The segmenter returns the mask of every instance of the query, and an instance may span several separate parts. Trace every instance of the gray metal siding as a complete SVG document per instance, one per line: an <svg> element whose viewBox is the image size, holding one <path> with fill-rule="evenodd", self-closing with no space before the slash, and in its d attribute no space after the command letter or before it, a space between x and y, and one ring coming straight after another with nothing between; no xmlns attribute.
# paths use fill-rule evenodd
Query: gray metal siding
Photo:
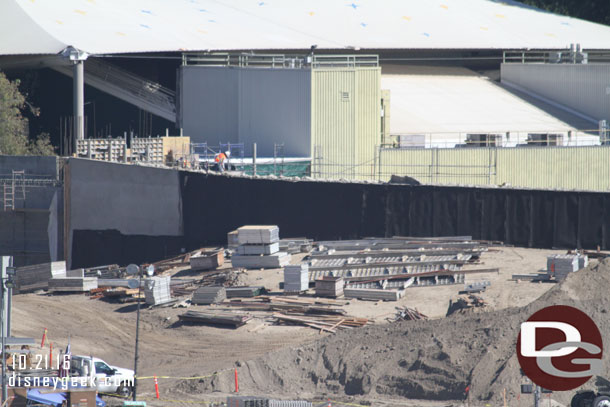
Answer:
<svg viewBox="0 0 610 407"><path fill-rule="evenodd" d="M533 93L544 97L597 120L610 119L610 64L533 64L506 63L501 65L501 74L502 82L519 86Z"/></svg>
<svg viewBox="0 0 610 407"><path fill-rule="evenodd" d="M207 67L187 66L180 68L182 80L179 84L179 94L180 100L179 104L181 121L185 135L191 138L192 142L198 143L207 142L211 145L217 145L221 142L238 142L238 69Z"/></svg>
<svg viewBox="0 0 610 407"><path fill-rule="evenodd" d="M310 157L311 109L311 72L308 70L244 68L239 70L239 86L238 125L239 141L245 144L246 153L251 155L252 143L257 142L257 155L269 157L273 156L274 143L284 143L284 155L294 157Z"/></svg>

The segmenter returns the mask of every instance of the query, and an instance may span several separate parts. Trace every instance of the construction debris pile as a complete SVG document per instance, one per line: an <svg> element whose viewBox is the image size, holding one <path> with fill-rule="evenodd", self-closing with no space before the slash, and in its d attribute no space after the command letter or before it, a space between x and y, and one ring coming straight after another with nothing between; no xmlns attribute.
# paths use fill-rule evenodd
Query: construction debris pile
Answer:
<svg viewBox="0 0 610 407"><path fill-rule="evenodd" d="M401 320L427 320L428 318L427 316L421 313L415 309L413 309L406 307L396 307L397 312L396 313L391 321L394 322Z"/></svg>
<svg viewBox="0 0 610 407"><path fill-rule="evenodd" d="M488 306L487 302L480 297L476 295L472 294L462 295L455 301L450 300L449 305L446 316L453 315L451 314L458 313L462 314L482 311L484 307Z"/></svg>

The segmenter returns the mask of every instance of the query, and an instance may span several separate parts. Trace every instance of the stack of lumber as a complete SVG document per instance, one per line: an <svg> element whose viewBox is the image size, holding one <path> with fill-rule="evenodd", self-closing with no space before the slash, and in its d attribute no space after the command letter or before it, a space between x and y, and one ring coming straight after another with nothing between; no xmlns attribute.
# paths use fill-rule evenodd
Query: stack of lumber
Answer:
<svg viewBox="0 0 610 407"><path fill-rule="evenodd" d="M245 324L251 317L244 315L236 314L228 312L214 311L187 311L186 313L178 316L181 321L195 322L204 324L219 325L227 325L236 328Z"/></svg>
<svg viewBox="0 0 610 407"><path fill-rule="evenodd" d="M167 303L172 301L170 288L171 282L171 276L158 276L156 277L152 277L146 280L144 292L145 296L145 300L146 304L151 305L159 305Z"/></svg>
<svg viewBox="0 0 610 407"><path fill-rule="evenodd" d="M212 253L220 249L215 248L211 249L202 248L175 257L159 261L151 264L155 269L155 275L171 269L178 267L190 266L190 258L192 257L201 255L203 253ZM145 269L148 264L144 264L143 266ZM224 261L224 255L223 258Z"/></svg>
<svg viewBox="0 0 610 407"><path fill-rule="evenodd" d="M308 271L309 269L307 264L303 263L298 265L286 265L284 268L284 291L289 292L301 292L309 290L309 275Z"/></svg>
<svg viewBox="0 0 610 407"><path fill-rule="evenodd" d="M234 287L226 288L226 298L238 298L240 297L245 298L255 297L261 294L264 290L264 286L254 286L250 287L246 286L240 287Z"/></svg>
<svg viewBox="0 0 610 407"><path fill-rule="evenodd" d="M220 249L216 249L214 250L202 250L195 254L190 257L190 266L192 270L205 270L216 269L224 264L224 250Z"/></svg>
<svg viewBox="0 0 610 407"><path fill-rule="evenodd" d="M98 288L98 281L97 277L56 277L48 280L48 288L49 292L87 292L94 289Z"/></svg>
<svg viewBox="0 0 610 407"><path fill-rule="evenodd" d="M53 262L21 267L16 269L15 286L13 293L23 293L48 288L48 283L51 278L60 277L65 277L66 273L66 265L65 261L59 261L57 262Z"/></svg>
<svg viewBox="0 0 610 407"><path fill-rule="evenodd" d="M341 308L345 302L321 299L311 299L301 297L297 298L260 296L256 298L248 301L235 300L225 304L231 307L255 311L278 311L305 314L317 314L340 315L346 314L346 311Z"/></svg>
<svg viewBox="0 0 610 407"><path fill-rule="evenodd" d="M192 304L207 305L217 303L219 303L226 299L226 289L223 287L213 286L208 287L201 287L196 290L193 295L192 300Z"/></svg>
<svg viewBox="0 0 610 407"><path fill-rule="evenodd" d="M251 244L268 244L280 241L279 240L279 227L275 225L249 225L247 226L243 226L237 229L238 235L238 242L240 245Z"/></svg>
<svg viewBox="0 0 610 407"><path fill-rule="evenodd" d="M256 226L252 225L250 226L244 226L237 229L237 239L239 246L237 246L236 251L232 258L232 263L234 267L242 267L251 269L262 268L279 268L290 263L291 255L285 252L279 252L279 228L274 225L262 225Z"/></svg>
<svg viewBox="0 0 610 407"><path fill-rule="evenodd" d="M303 325L328 332L335 333L337 329L349 329L357 327L362 327L368 323L368 319L364 318L359 318L347 316L321 315L313 315L301 316L289 315L278 313L273 314L273 316L278 322L283 323Z"/></svg>
<svg viewBox="0 0 610 407"><path fill-rule="evenodd" d="M397 312L395 316L394 321L403 320L427 320L428 318L427 316L421 313L415 309L413 309L406 307L402 308L396 306Z"/></svg>
<svg viewBox="0 0 610 407"><path fill-rule="evenodd" d="M265 397L237 396L228 396L226 406L229 407L314 407L311 402L299 400L279 400L269 399Z"/></svg>
<svg viewBox="0 0 610 407"><path fill-rule="evenodd" d="M315 292L317 296L337 298L343 296L344 284L344 279L340 277L325 276L320 279L317 279L315 285Z"/></svg>
<svg viewBox="0 0 610 407"><path fill-rule="evenodd" d="M348 288L344 288L344 294L345 298L354 298L368 300L396 301L401 298L404 294L404 290L388 290L378 289Z"/></svg>
<svg viewBox="0 0 610 407"><path fill-rule="evenodd" d="M570 273L578 271L580 267L579 264L579 255L567 254L561 255L552 255L547 257L547 273L552 277L554 276L556 280L560 281L564 279Z"/></svg>

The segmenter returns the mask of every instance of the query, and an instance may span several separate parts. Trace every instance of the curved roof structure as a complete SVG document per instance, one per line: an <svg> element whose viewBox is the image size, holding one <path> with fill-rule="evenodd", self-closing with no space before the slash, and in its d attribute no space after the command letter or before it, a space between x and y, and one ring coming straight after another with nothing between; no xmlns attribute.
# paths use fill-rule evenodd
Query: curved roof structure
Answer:
<svg viewBox="0 0 610 407"><path fill-rule="evenodd" d="M586 49L607 48L610 43L610 27L545 12L514 1L480 0L129 0L1 0L0 5L0 55L57 54L69 45L90 54L105 54L172 51L291 49L308 49L313 45L326 49L466 49L565 48L571 43L579 43Z"/></svg>

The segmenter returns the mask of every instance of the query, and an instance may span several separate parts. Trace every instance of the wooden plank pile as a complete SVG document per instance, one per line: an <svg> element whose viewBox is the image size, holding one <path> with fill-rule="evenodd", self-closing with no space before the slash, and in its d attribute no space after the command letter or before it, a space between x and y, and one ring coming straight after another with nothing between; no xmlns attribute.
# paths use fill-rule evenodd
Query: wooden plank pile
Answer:
<svg viewBox="0 0 610 407"><path fill-rule="evenodd" d="M14 294L29 292L42 289L44 290L48 289L48 283L51 278L60 277L65 277L66 273L66 265L65 261L59 261L57 262L53 262L21 267L17 268L16 270Z"/></svg>
<svg viewBox="0 0 610 407"><path fill-rule="evenodd" d="M274 313L273 316L279 323L303 325L326 332L335 333L337 329L350 329L364 326L368 323L368 319L364 318L359 318L347 316L327 315L311 315L301 316L289 315L278 313Z"/></svg>
<svg viewBox="0 0 610 407"><path fill-rule="evenodd" d="M274 225L253 225L249 226L243 226L237 229L237 238L239 245L236 249L236 253L232 256L231 260L234 267L241 267L249 269L272 268L280 268L290 263L291 257L288 253L279 251L279 228Z"/></svg>
<svg viewBox="0 0 610 407"><path fill-rule="evenodd" d="M374 289L344 288L344 294L345 298L353 298L367 300L371 300L394 301L398 301L404 294L404 290L394 290Z"/></svg>
<svg viewBox="0 0 610 407"><path fill-rule="evenodd" d="M193 294L192 300L191 300L193 304L204 305L219 303L226 299L226 291L225 287L220 286L211 286L209 287L201 287L196 290Z"/></svg>
<svg viewBox="0 0 610 407"><path fill-rule="evenodd" d="M156 276L145 280L144 292L145 296L145 303L152 306L164 304L172 301L171 292L170 293L171 276Z"/></svg>
<svg viewBox="0 0 610 407"><path fill-rule="evenodd" d="M286 265L284 268L284 292L301 292L309 290L309 280L308 265L304 263L297 265Z"/></svg>
<svg viewBox="0 0 610 407"><path fill-rule="evenodd" d="M396 313L393 321L406 320L426 320L429 318L415 309L404 307L396 307L397 313Z"/></svg>
<svg viewBox="0 0 610 407"><path fill-rule="evenodd" d="M247 323L251 318L250 316L213 310L215 311L189 311L177 317L182 321L205 324L216 325L231 326L235 328L239 327Z"/></svg>
<svg viewBox="0 0 610 407"><path fill-rule="evenodd" d="M50 293L57 292L87 292L98 287L98 281L97 277L56 277L48 280L48 289Z"/></svg>
<svg viewBox="0 0 610 407"><path fill-rule="evenodd" d="M344 279L340 277L325 276L320 279L317 279L315 283L315 292L317 296L336 298L344 295Z"/></svg>

